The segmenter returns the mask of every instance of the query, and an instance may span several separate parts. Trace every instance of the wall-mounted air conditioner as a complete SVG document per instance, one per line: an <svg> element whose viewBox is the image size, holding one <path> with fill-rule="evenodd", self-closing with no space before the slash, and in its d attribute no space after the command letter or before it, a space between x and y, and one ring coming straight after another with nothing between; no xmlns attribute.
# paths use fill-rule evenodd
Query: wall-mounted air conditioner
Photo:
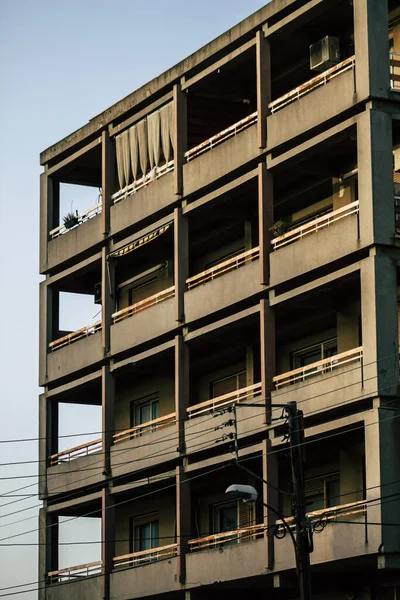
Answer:
<svg viewBox="0 0 400 600"><path fill-rule="evenodd" d="M310 46L310 69L314 71L322 72L339 63L340 61L340 55L339 38L332 36L326 36Z"/></svg>

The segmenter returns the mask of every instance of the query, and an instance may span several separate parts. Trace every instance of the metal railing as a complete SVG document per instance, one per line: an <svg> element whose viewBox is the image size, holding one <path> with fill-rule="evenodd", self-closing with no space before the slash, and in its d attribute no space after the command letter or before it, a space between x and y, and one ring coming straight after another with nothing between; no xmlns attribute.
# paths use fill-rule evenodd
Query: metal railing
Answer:
<svg viewBox="0 0 400 600"><path fill-rule="evenodd" d="M303 381L310 377L323 374L334 370L346 364L362 361L363 353L363 347L358 347L351 350L316 362L293 370L274 377L273 380L276 390L284 386Z"/></svg>
<svg viewBox="0 0 400 600"><path fill-rule="evenodd" d="M102 447L102 439L100 438L81 445L77 446L71 448L52 455L49 458L49 462L50 466L53 466L62 463L66 462L101 451Z"/></svg>
<svg viewBox="0 0 400 600"><path fill-rule="evenodd" d="M128 307L116 312L112 314L113 322L114 324L129 317L149 308L166 300L175 296L175 286L171 287L166 289Z"/></svg>
<svg viewBox="0 0 400 600"><path fill-rule="evenodd" d="M318 87L324 85L337 76L347 71L355 68L355 56L354 56L348 58L343 61L297 87L270 103L269 106L272 114L283 108L287 105L299 99L312 91Z"/></svg>
<svg viewBox="0 0 400 600"><path fill-rule="evenodd" d="M139 437L144 434L153 432L173 424L176 422L176 414L175 412L152 420L123 431L119 433L113 435L114 442L115 444L119 443Z"/></svg>
<svg viewBox="0 0 400 600"><path fill-rule="evenodd" d="M227 272L237 269L247 263L258 259L260 251L258 246L218 264L198 274L187 279L186 282L189 290L197 286L205 283L222 275Z"/></svg>
<svg viewBox="0 0 400 600"><path fill-rule="evenodd" d="M49 343L49 350L54 351L60 348L71 344L81 339L89 336L101 331L102 327L102 321L100 320L91 325L88 325L80 329L70 333Z"/></svg>
<svg viewBox="0 0 400 600"><path fill-rule="evenodd" d="M156 562L166 559L172 558L177 556L177 543L172 544L147 550L135 552L113 558L113 564L114 568L129 567L138 567L149 563Z"/></svg>
<svg viewBox="0 0 400 600"><path fill-rule="evenodd" d="M232 542L241 543L260 538L262 538L266 529L265 524L260 524L258 525L250 526L231 531L214 534L204 537L191 540L188 543L190 552L200 551L202 550L216 548L225 544L231 544Z"/></svg>
<svg viewBox="0 0 400 600"><path fill-rule="evenodd" d="M49 583L59 583L72 580L75 580L93 575L98 575L102 573L102 561L98 561L89 563L71 567L49 572L48 577Z"/></svg>
<svg viewBox="0 0 400 600"><path fill-rule="evenodd" d="M185 157L187 162L208 151L245 129L257 122L258 115L257 110L251 114L232 125L196 146L185 153Z"/></svg>
<svg viewBox="0 0 400 600"><path fill-rule="evenodd" d="M155 167L135 181L125 187L112 195L112 200L114 204L127 197L135 193L140 189L146 186L166 174L170 172L174 169L174 160L172 160L159 167Z"/></svg>
<svg viewBox="0 0 400 600"><path fill-rule="evenodd" d="M390 72L390 86L393 91L400 90L400 53L390 52L389 58Z"/></svg>
<svg viewBox="0 0 400 600"><path fill-rule="evenodd" d="M359 213L359 201L356 201L341 208L326 214L291 230L286 233L271 240L271 243L274 250L295 242L310 234L315 233L324 228L348 216Z"/></svg>
<svg viewBox="0 0 400 600"><path fill-rule="evenodd" d="M189 418L195 417L222 407L237 403L243 400L256 397L256 396L261 395L262 387L261 382L254 384L234 391L198 404L188 407L187 411Z"/></svg>
<svg viewBox="0 0 400 600"><path fill-rule="evenodd" d="M362 500L354 502L332 507L321 509L307 513L307 516L314 525L321 524L322 527L329 522L331 522L344 517L362 514L366 514L367 508L366 500ZM294 529L295 527L295 520L293 516L285 517L285 520L290 527ZM276 525L281 528L283 533L285 527L281 520L277 520Z"/></svg>
<svg viewBox="0 0 400 600"><path fill-rule="evenodd" d="M76 216L77 223L72 227L69 228L62 224L50 231L49 235L51 239L55 239L57 237L66 233L72 229L80 225L86 221L98 215L102 212L102 202L100 202L94 206L93 206L81 213Z"/></svg>

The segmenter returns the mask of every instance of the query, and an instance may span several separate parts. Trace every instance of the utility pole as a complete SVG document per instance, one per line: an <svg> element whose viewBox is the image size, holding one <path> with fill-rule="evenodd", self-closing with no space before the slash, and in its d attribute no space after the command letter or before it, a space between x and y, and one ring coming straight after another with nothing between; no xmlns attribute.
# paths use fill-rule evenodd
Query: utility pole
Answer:
<svg viewBox="0 0 400 600"><path fill-rule="evenodd" d="M303 415L302 411L298 410L296 402L289 402L286 407L288 415L288 422L289 434L293 492L293 511L296 528L296 545L300 598L302 600L311 600L310 553L313 549L312 540L312 533L309 522L306 516L305 503L304 474L303 456L302 458L304 435Z"/></svg>

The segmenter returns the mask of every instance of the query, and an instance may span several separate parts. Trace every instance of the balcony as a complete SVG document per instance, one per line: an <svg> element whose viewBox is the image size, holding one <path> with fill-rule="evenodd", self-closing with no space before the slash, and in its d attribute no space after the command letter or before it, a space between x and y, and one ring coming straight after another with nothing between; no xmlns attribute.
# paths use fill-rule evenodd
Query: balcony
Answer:
<svg viewBox="0 0 400 600"><path fill-rule="evenodd" d="M75 580L92 575L98 575L102 573L102 561L98 561L90 563L62 569L54 571L48 573L48 577L49 583L60 583L68 581Z"/></svg>
<svg viewBox="0 0 400 600"><path fill-rule="evenodd" d="M81 213L76 215L74 218L59 226L50 231L49 234L50 239L53 240L59 236L65 234L100 214L101 214L102 210L102 202L100 202Z"/></svg>
<svg viewBox="0 0 400 600"><path fill-rule="evenodd" d="M70 333L49 343L49 348L51 352L53 352L58 349L68 346L77 341L92 335L102 330L102 321L100 320L91 325L87 325L80 329Z"/></svg>
<svg viewBox="0 0 400 600"><path fill-rule="evenodd" d="M192 321L217 310L222 309L261 291L262 287L260 283L259 266L259 246L220 263L186 280L188 290L185 295L185 315L188 322Z"/></svg>
<svg viewBox="0 0 400 600"><path fill-rule="evenodd" d="M230 406L244 400L252 399L261 394L262 383L256 383L256 384L237 390L192 406L187 409L189 419L191 418L210 413L216 410Z"/></svg>
<svg viewBox="0 0 400 600"><path fill-rule="evenodd" d="M115 557L113 560L114 569L132 567L137 567L156 562L176 557L177 555L177 543L172 544L147 550L135 552L121 556Z"/></svg>
<svg viewBox="0 0 400 600"><path fill-rule="evenodd" d="M53 466L79 458L90 455L94 453L100 452L102 449L102 438L94 440L86 444L79 445L64 451L54 454L49 457L49 466Z"/></svg>
<svg viewBox="0 0 400 600"><path fill-rule="evenodd" d="M237 544L246 542L264 537L264 533L266 528L262 523L258 525L246 527L232 531L214 534L204 537L191 540L188 543L190 552L194 552L216 548L218 548L227 544L237 543Z"/></svg>
<svg viewBox="0 0 400 600"><path fill-rule="evenodd" d="M64 569L48 573L49 586L46 589L46 598L50 600L70 600L72 595L83 600L91 600L95 598L101 597L102 567L102 562L95 562ZM68 583L73 583L72 589Z"/></svg>
<svg viewBox="0 0 400 600"><path fill-rule="evenodd" d="M49 495L55 494L59 494L85 487L90 484L95 484L100 482L104 479L103 466L102 440L98 439L60 452L49 457L49 464L46 477L47 483L47 491ZM79 469L76 461L79 461Z"/></svg>
<svg viewBox="0 0 400 600"><path fill-rule="evenodd" d="M291 230L271 241L273 252L270 256L271 274L271 285L276 285L338 259L358 249L358 227L359 201L355 201L337 210L330 212ZM341 243L337 245L337 239L341 239Z"/></svg>
<svg viewBox="0 0 400 600"><path fill-rule="evenodd" d="M174 170L174 160L172 160L159 167L155 167L147 173L143 175L139 178L112 195L112 200L114 204L122 200L135 193L144 187L155 181L164 175Z"/></svg>
<svg viewBox="0 0 400 600"><path fill-rule="evenodd" d="M113 320L113 324L111 328L111 347L114 354L163 335L170 331L175 327L174 313L174 305L175 287L173 286L164 290L128 307L116 312L112 316Z"/></svg>
<svg viewBox="0 0 400 600"><path fill-rule="evenodd" d="M279 375L272 378L276 388L272 393L272 404L279 402L279 398L283 392L286 402L295 400L300 404L305 416L310 413L329 409L331 405L337 404L337 389L341 391L341 404L359 399L369 392L365 389L373 385L373 381L369 382L364 382L363 353L363 347L358 347L353 349Z"/></svg>

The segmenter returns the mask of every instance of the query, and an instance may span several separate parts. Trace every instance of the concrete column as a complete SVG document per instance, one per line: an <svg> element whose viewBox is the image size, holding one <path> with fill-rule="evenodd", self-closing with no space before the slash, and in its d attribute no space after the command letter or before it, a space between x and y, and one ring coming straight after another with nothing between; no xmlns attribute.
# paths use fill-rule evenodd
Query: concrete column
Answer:
<svg viewBox="0 0 400 600"><path fill-rule="evenodd" d="M271 445L269 440L263 440L263 447L262 455L263 459L263 479L278 488L278 476L277 455L272 453L271 452ZM279 503L278 492L271 486L264 483L263 486L263 502L269 506L278 510ZM274 536L266 536L265 542L266 544L266 559L265 564L266 568L270 570L274 568ZM277 519L276 514L271 510L264 507L264 525L268 527L272 526Z"/></svg>
<svg viewBox="0 0 400 600"><path fill-rule="evenodd" d="M189 405L189 351L187 345L184 343L182 334L175 337L175 409L176 415L177 441L180 451L184 453L185 447L184 424L187 418L187 409Z"/></svg>
<svg viewBox="0 0 400 600"><path fill-rule="evenodd" d="M387 1L367 0L354 0L354 32L356 67L355 72L357 101L370 97L387 97L389 86L389 66L388 19L388 5Z"/></svg>
<svg viewBox="0 0 400 600"><path fill-rule="evenodd" d="M258 146L261 150L267 146L267 117L269 113L268 105L271 101L271 72L270 49L270 41L265 36L264 32L261 30L256 32L256 67L257 89L257 107L258 115L257 136Z"/></svg>
<svg viewBox="0 0 400 600"><path fill-rule="evenodd" d="M49 237L49 231L58 226L59 222L59 182L48 176L46 172L43 172L40 177L40 272L43 273L47 268L47 253Z"/></svg>
<svg viewBox="0 0 400 600"><path fill-rule="evenodd" d="M114 261L108 259L108 247L103 247L102 250L101 278L102 310L102 343L106 357L110 352L110 330L112 323L112 315L114 311L115 303L115 292L114 269Z"/></svg>
<svg viewBox="0 0 400 600"><path fill-rule="evenodd" d="M188 228L187 217L182 214L182 208L176 208L174 211L174 274L175 296L175 320L179 322L184 322L184 297L186 286L186 279L188 278L189 270Z"/></svg>
<svg viewBox="0 0 400 600"><path fill-rule="evenodd" d="M271 392L273 388L273 378L275 374L275 315L273 309L270 307L267 299L260 300L260 345L261 369L262 397L266 404L265 415L265 422L270 424L271 414Z"/></svg>
<svg viewBox="0 0 400 600"><path fill-rule="evenodd" d="M108 131L103 131L102 134L102 224L103 234L106 235L110 232L110 211L112 204L111 196L115 188L116 173L115 142L111 139Z"/></svg>
<svg viewBox="0 0 400 600"><path fill-rule="evenodd" d="M47 284L47 281L42 281L40 285L39 320L39 385L45 386L47 378L47 356L50 342L57 337L59 330L59 292Z"/></svg>
<svg viewBox="0 0 400 600"><path fill-rule="evenodd" d="M273 224L273 176L267 169L266 163L263 162L258 164L258 202L259 224L260 267L260 283L263 285L268 285L270 276L269 257L271 249L270 242L272 238L270 229Z"/></svg>
<svg viewBox="0 0 400 600"><path fill-rule="evenodd" d="M110 577L113 567L113 558L115 555L115 536L116 532L115 527L115 516L114 499L107 489L102 489L102 548L101 552L103 568L102 585L102 596L103 600L110 600Z"/></svg>
<svg viewBox="0 0 400 600"><path fill-rule="evenodd" d="M48 570L47 566L46 526L47 522L45 509L41 508L39 511L38 522L38 540L39 544L38 549L38 579L39 583L38 600L46 600L46 591L43 583L46 579Z"/></svg>
<svg viewBox="0 0 400 600"><path fill-rule="evenodd" d="M185 161L184 155L187 149L187 100L186 93L182 92L180 84L175 84L173 90L174 131L173 134L174 158L174 186L175 194L179 195L183 195L183 165Z"/></svg>
<svg viewBox="0 0 400 600"><path fill-rule="evenodd" d="M393 259L383 251L374 249L369 257L362 262L361 269L361 300L364 378L364 393L382 396L396 396L399 378L398 347L397 314L397 270Z"/></svg>
<svg viewBox="0 0 400 600"><path fill-rule="evenodd" d="M59 418L59 406L56 399L47 398L45 393L39 396L39 495L42 497L47 494L47 476L48 460L51 455L58 453Z"/></svg>
<svg viewBox="0 0 400 600"><path fill-rule="evenodd" d="M113 435L115 432L115 383L114 376L110 371L109 365L107 365L102 367L102 440L103 462L103 472L108 475L111 471L110 458L110 451L113 441Z"/></svg>
<svg viewBox="0 0 400 600"><path fill-rule="evenodd" d="M362 245L379 244L391 244L395 233L395 220L393 182L392 135L392 120L389 114L376 110L367 108L357 119L358 173L360 212L359 216L360 222L360 241Z"/></svg>
<svg viewBox="0 0 400 600"><path fill-rule="evenodd" d="M187 480L182 465L176 468L176 512L177 534L178 573L180 583L184 583L186 576L186 555L188 551L188 541L191 536L191 503L190 484Z"/></svg>

